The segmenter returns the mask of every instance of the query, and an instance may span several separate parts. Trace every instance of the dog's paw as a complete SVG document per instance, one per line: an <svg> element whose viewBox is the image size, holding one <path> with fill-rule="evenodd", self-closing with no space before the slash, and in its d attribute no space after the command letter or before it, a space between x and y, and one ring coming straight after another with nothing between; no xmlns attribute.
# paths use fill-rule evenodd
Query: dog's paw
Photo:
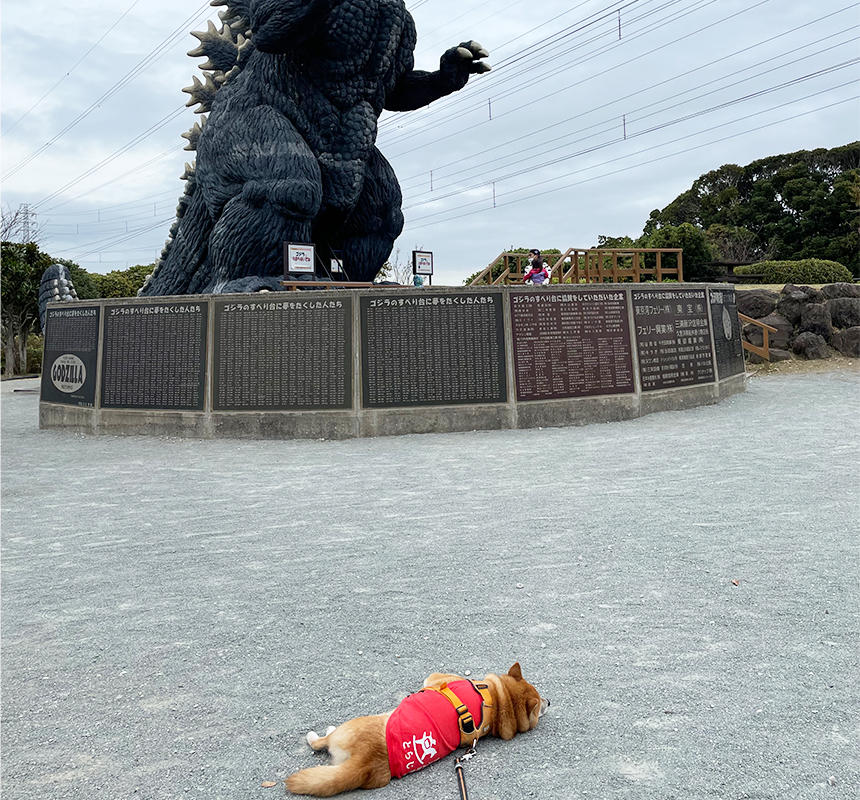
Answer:
<svg viewBox="0 0 860 800"><path fill-rule="evenodd" d="M309 745L313 746L314 742L318 741L321 737L314 731L309 731L306 735L306 740Z"/></svg>
<svg viewBox="0 0 860 800"><path fill-rule="evenodd" d="M331 725L326 728L325 735L328 736L332 734L336 729L336 726L332 725Z"/></svg>

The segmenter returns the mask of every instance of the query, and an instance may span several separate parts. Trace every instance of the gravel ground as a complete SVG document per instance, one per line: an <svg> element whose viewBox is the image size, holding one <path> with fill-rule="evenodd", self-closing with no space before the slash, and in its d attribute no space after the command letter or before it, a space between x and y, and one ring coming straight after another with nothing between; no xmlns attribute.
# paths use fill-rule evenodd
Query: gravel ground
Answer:
<svg viewBox="0 0 860 800"><path fill-rule="evenodd" d="M35 387L35 380L2 384L2 770L3 798L211 798L268 800L285 791L260 785L321 761L303 742L304 731L388 708L432 671L504 671L516 659L553 705L536 730L507 742L485 739L466 773L472 800L539 798L735 799L854 798L860 781L858 754L858 435L860 374L839 372L754 379L747 392L713 406L582 428L482 432L344 441L249 442L79 436L37 429L37 396L12 390ZM451 758L376 792L378 800L458 800Z"/></svg>

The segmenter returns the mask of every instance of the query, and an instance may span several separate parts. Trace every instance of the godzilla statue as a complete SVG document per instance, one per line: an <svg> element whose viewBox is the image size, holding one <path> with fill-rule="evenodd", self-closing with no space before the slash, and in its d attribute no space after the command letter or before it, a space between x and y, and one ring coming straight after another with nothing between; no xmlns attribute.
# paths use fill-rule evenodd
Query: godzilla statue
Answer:
<svg viewBox="0 0 860 800"><path fill-rule="evenodd" d="M383 110L406 111L420 108L467 85L470 75L488 72L487 51L474 40L452 47L441 56L439 71L414 70L415 25L402 0L212 0L211 5L222 6L220 31L210 20L207 32L192 32L201 44L188 55L205 58L203 79L184 89L202 117L184 136L197 157L182 176L186 183L168 239L139 296L260 291L281 288L284 242L314 243L325 265L336 252L349 279L369 282L378 274L403 226L400 189L392 169L375 145L378 118ZM74 300L66 267L54 264L42 278L40 313L43 323L48 300Z"/></svg>
<svg viewBox="0 0 860 800"><path fill-rule="evenodd" d="M414 71L415 25L402 0L212 0L212 6L227 6L220 13L220 30L210 21L206 32L192 33L201 43L189 56L206 56L203 82L197 79L186 90L204 121L182 136L190 141L185 149L196 150L196 164L185 166L186 187L164 250L139 295L152 296L192 293L243 292L282 288L284 241L314 243L325 264L336 251L350 280L370 281L378 274L403 226L400 188L389 164L375 146L378 118L383 110L411 111L464 87L471 74L488 72L487 52L473 40L444 52L437 72Z"/></svg>

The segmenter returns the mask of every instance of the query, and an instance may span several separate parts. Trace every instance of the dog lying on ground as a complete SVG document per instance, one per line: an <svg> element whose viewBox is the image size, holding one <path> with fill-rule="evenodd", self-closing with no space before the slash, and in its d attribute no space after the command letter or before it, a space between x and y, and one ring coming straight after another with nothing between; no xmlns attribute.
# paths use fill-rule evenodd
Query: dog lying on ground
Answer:
<svg viewBox="0 0 860 800"><path fill-rule="evenodd" d="M308 768L295 773L285 781L291 793L328 797L356 788L372 789L387 785L393 777L402 777L439 759L461 746L468 747L486 734L509 740L515 735L535 728L549 704L532 685L523 679L518 661L505 675L488 674L480 681L473 681L456 675L435 673L426 678L422 689L410 695L392 712L356 718L327 729L323 737L310 730L306 738L311 748L316 751L327 749L333 758L331 765Z"/></svg>

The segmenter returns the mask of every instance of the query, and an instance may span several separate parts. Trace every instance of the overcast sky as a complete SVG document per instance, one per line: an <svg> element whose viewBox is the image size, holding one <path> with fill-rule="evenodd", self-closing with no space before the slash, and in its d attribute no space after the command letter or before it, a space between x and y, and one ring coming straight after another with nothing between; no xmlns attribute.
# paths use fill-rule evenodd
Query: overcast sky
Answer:
<svg viewBox="0 0 860 800"><path fill-rule="evenodd" d="M417 112L383 115L377 144L393 165L402 185L406 226L396 246L404 263L415 247L435 253L435 284L456 285L510 246L556 248L595 246L599 234L638 236L651 210L666 205L703 173L727 163L742 164L777 153L843 145L858 138L860 3L835 0L447 0L408 0L419 32L415 67L434 70L444 49L472 37L489 49L493 72L473 78L464 90ZM2 11L2 202L12 211L25 202L35 211L42 250L99 272L153 261L162 248L182 186L179 177L192 157L180 135L197 119L182 92L201 61L185 54L198 44L189 31L204 29L217 10L194 0L79 0L65 5L46 0L4 0Z"/></svg>

